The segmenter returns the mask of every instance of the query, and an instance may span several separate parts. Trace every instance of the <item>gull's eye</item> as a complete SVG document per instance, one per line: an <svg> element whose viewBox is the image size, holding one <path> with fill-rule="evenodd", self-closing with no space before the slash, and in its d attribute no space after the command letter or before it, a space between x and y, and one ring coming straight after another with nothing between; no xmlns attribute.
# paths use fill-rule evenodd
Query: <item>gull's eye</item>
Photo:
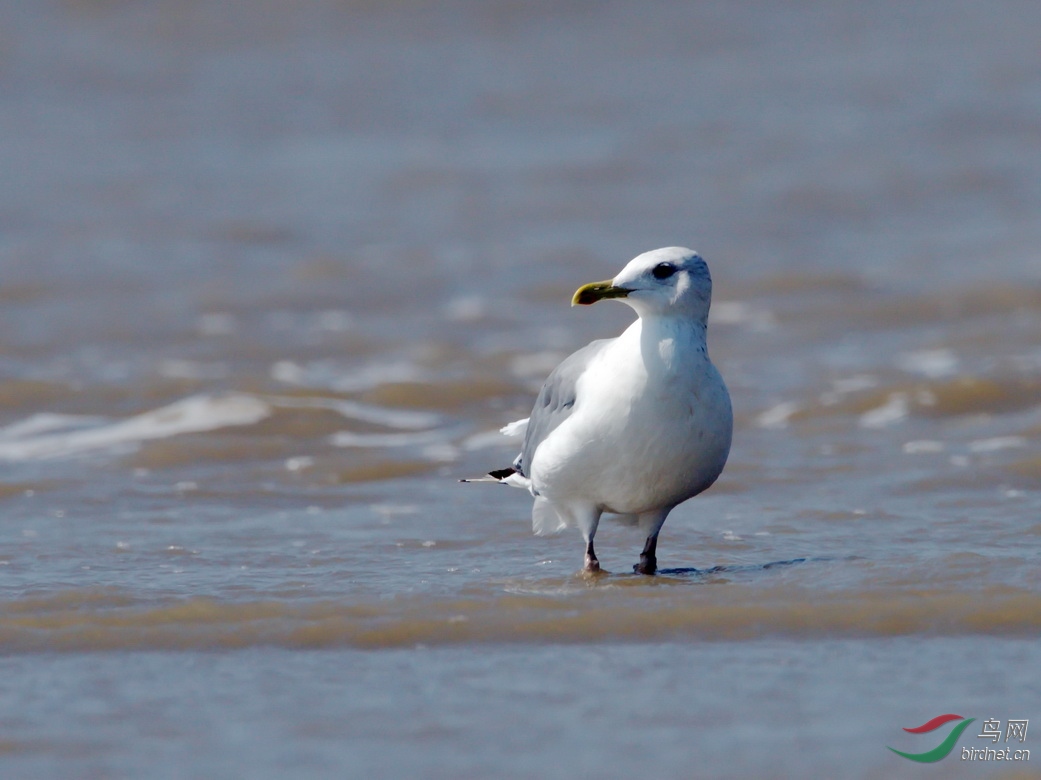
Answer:
<svg viewBox="0 0 1041 780"><path fill-rule="evenodd" d="M654 267L652 271L652 274L655 279L661 280L669 278L676 273L677 269L673 264L665 262L667 263L661 263Z"/></svg>

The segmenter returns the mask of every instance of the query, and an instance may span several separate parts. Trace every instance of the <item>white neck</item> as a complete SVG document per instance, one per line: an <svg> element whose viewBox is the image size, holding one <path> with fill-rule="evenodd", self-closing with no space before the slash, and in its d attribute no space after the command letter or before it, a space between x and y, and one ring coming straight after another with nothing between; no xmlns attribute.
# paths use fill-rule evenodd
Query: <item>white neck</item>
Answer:
<svg viewBox="0 0 1041 780"><path fill-rule="evenodd" d="M706 324L688 317L674 316L653 316L646 318L637 318L621 336L625 340L638 345L648 371L665 372L688 371L690 361L708 361ZM676 365L675 358L677 354L685 354L687 366Z"/></svg>

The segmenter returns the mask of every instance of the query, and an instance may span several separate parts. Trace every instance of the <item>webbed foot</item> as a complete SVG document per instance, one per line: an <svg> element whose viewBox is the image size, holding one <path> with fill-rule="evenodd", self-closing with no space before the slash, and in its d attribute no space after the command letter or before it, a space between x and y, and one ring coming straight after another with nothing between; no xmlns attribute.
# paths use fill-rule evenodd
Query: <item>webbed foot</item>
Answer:
<svg viewBox="0 0 1041 780"><path fill-rule="evenodd" d="M654 575L657 569L656 558L652 556L641 555L640 562L634 565L633 568L634 573L648 575Z"/></svg>

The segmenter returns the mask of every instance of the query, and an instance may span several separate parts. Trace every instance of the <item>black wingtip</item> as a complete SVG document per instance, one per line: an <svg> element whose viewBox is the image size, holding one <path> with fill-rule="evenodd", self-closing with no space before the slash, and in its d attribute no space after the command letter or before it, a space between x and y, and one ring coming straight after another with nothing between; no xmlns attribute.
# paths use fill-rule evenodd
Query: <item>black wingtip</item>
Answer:
<svg viewBox="0 0 1041 780"><path fill-rule="evenodd" d="M459 479L459 483L486 482L501 482L514 474L518 473L516 469L512 468L505 468L489 472L484 476L477 478L463 479Z"/></svg>

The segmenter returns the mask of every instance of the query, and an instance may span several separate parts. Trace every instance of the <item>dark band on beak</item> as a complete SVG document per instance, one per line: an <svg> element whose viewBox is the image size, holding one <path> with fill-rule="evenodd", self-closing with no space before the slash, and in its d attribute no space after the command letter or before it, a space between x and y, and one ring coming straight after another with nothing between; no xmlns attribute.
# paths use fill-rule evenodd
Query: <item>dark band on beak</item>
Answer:
<svg viewBox="0 0 1041 780"><path fill-rule="evenodd" d="M621 287L614 286L612 280L604 281L584 285L577 290L572 299L572 305L589 305L603 299L626 297L631 290Z"/></svg>

